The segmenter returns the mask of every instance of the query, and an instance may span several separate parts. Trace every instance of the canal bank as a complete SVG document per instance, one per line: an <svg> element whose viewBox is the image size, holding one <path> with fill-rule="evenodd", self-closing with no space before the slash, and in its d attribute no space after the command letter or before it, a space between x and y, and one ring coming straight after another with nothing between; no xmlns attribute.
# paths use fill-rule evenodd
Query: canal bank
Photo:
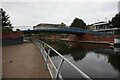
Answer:
<svg viewBox="0 0 120 80"><path fill-rule="evenodd" d="M60 39L61 41L74 42L85 43L98 44L105 44L110 45L110 43L109 42L101 41L76 41L68 39Z"/></svg>
<svg viewBox="0 0 120 80"><path fill-rule="evenodd" d="M60 38L62 39L58 39L62 41L73 42L85 43L92 44L101 44L108 45L114 47L120 47L120 40L116 39L115 40L114 39L115 43L113 43L105 41L75 41L75 40Z"/></svg>
<svg viewBox="0 0 120 80"><path fill-rule="evenodd" d="M112 46L116 46L120 47L120 34L110 34L106 33L108 34L102 33L99 32L99 34L91 34L87 33L76 35L69 35L67 39L67 40L72 41L82 42L87 43L91 43L104 44L108 44Z"/></svg>

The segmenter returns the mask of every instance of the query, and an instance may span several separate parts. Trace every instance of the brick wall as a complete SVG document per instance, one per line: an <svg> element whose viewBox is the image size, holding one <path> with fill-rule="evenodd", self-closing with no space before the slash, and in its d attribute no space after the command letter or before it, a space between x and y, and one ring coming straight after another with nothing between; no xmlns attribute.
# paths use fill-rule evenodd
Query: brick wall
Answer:
<svg viewBox="0 0 120 80"><path fill-rule="evenodd" d="M85 33L87 34L74 35L69 36L69 39L75 41L73 40L78 41L101 41L110 42L114 43L114 38L120 38L120 35L116 35L108 36L103 36L91 34L89 34Z"/></svg>
<svg viewBox="0 0 120 80"><path fill-rule="evenodd" d="M21 32L2 32L4 33L0 33L0 41L3 43L1 44L0 45L4 45L2 46L6 45L10 45L23 43L23 33Z"/></svg>
<svg viewBox="0 0 120 80"><path fill-rule="evenodd" d="M21 32L4 32L0 33L0 39L6 39L15 38L23 36L23 33Z"/></svg>

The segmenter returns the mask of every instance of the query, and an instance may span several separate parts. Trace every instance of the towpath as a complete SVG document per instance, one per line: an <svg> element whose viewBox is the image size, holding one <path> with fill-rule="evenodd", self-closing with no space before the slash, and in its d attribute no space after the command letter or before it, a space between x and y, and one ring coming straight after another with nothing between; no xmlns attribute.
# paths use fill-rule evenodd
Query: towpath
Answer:
<svg viewBox="0 0 120 80"><path fill-rule="evenodd" d="M17 45L3 46L2 49L2 77L5 78L50 78L50 75L47 69L46 71L45 68L44 61L37 46L33 43L29 42L30 43L25 43Z"/></svg>

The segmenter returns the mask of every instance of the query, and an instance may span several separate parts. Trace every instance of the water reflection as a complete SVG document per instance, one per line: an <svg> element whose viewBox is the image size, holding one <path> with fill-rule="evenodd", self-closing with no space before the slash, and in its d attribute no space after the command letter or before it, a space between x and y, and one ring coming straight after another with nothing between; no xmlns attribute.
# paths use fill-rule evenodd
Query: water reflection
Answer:
<svg viewBox="0 0 120 80"><path fill-rule="evenodd" d="M118 54L115 55L111 54L108 56L108 63L112 63L111 64L115 69L119 70L120 73L120 55Z"/></svg>
<svg viewBox="0 0 120 80"><path fill-rule="evenodd" d="M69 58L70 56L74 59L72 60L70 57L70 61L89 75L95 78L101 77L105 78L108 77L106 78L112 77L116 78L117 76L117 79L120 72L120 48L115 48L111 47L108 45L104 45L98 44L100 45L94 44L89 44L73 42L56 41L45 41L49 44L56 49L57 49L57 51L61 53L61 54L65 56L66 55L70 55L66 58ZM67 68L66 69L64 65L63 74L69 74L65 72L64 72ZM54 54L51 54L51 57L55 57L58 55ZM55 59L58 60L58 58Z"/></svg>
<svg viewBox="0 0 120 80"><path fill-rule="evenodd" d="M112 63L110 64L116 69L120 71L120 48L111 48L110 46L106 45L102 45L98 44L100 45L92 44L79 44L74 42L70 42L66 44L69 46L69 44L71 48L74 47L72 48L78 47L83 50L84 50L84 51L82 54L80 51L81 55L81 56L75 57L74 56L75 55L70 54L74 57L75 62L77 57L77 60L80 60L85 57L86 53L85 51L88 51L94 52L93 51L98 54L105 54L106 55L108 59L108 63ZM82 56L83 54L83 57L80 57Z"/></svg>

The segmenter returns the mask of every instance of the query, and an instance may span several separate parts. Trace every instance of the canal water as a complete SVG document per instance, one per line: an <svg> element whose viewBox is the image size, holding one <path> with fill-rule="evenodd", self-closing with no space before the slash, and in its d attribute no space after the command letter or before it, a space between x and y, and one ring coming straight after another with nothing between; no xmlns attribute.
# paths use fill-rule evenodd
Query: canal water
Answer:
<svg viewBox="0 0 120 80"><path fill-rule="evenodd" d="M76 42L57 41L51 41L46 40L45 42L52 46L54 48L66 58L75 65L81 70L86 73L86 74L92 78L116 78L120 80L120 48L111 47L107 45L97 44L80 43ZM75 69L71 67L68 63L64 62L61 68L61 72L60 70L61 75L65 78L82 78L82 77ZM60 63L61 58L53 52L51 54L52 59L54 62L56 67L58 67L59 61Z"/></svg>

